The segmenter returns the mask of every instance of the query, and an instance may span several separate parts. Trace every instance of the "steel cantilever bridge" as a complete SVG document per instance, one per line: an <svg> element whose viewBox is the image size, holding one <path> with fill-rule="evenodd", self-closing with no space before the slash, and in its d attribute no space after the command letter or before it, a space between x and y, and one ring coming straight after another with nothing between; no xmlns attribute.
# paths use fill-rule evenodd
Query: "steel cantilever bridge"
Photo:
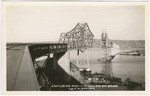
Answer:
<svg viewBox="0 0 150 96"><path fill-rule="evenodd" d="M61 43L65 43L69 44L67 45L69 50L77 50L77 59L76 64L79 68L79 65L84 65L84 67L89 67L89 63L88 56L84 51L88 48L92 47L94 40L94 36L91 31L87 23L78 23L72 30L66 33L62 33L60 36L59 41ZM84 53L85 56L82 56L82 60L81 57L79 60L79 55L80 57L79 53L82 54Z"/></svg>
<svg viewBox="0 0 150 96"><path fill-rule="evenodd" d="M92 33L87 23L78 23L72 30L66 33L62 33L60 36L59 41L59 43L55 43L39 44L40 43L29 45L29 49L33 63L35 70L37 78L39 85L42 89L42 85L44 88L48 88L51 84L58 84L62 82L64 81L59 79L61 78L60 77L65 75L63 73L59 71L58 66L58 61L67 51L72 50L77 50L78 57L79 55L79 51L84 52L87 48L92 47L94 35ZM43 57L47 58L46 59L39 63L37 59ZM79 62L78 60L77 58L77 62Z"/></svg>
<svg viewBox="0 0 150 96"><path fill-rule="evenodd" d="M78 23L72 30L66 33L62 33L60 36L59 41L59 43L66 43L68 44L68 48L69 50L76 49L81 49L79 50L85 49L89 47L92 47L94 35L92 33L87 23Z"/></svg>

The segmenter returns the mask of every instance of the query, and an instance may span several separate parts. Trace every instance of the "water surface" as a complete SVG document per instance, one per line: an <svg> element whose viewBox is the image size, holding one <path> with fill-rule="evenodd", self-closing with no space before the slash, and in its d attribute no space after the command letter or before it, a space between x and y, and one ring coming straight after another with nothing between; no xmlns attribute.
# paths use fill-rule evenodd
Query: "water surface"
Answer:
<svg viewBox="0 0 150 96"><path fill-rule="evenodd" d="M145 81L145 56L130 56L122 55L118 55L110 62L101 62L97 60L102 57L102 49L98 48L90 48L92 49L88 49L84 52L86 53L82 53L80 52L79 60L84 58L85 60L86 56L87 56L89 60L89 67L92 71L92 73L99 72L97 73L101 72L122 78L122 80L125 80L127 78L131 78L133 81L140 82L144 83ZM76 51L71 51L70 54L71 61L75 63L75 65L77 60L76 57L77 59ZM83 66L88 67L88 66L83 65L82 68Z"/></svg>
<svg viewBox="0 0 150 96"><path fill-rule="evenodd" d="M128 56L122 55L118 55L110 62L104 62L90 63L90 70L91 68L93 73L96 72L102 72L106 74L115 75L113 76L121 77L124 81L125 79L126 78L130 78L135 81L144 83L145 81L145 56Z"/></svg>

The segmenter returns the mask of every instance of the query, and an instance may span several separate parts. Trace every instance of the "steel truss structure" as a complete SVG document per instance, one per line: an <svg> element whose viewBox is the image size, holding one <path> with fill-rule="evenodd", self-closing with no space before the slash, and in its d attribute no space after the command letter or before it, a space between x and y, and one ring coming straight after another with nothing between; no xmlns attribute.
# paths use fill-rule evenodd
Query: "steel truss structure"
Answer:
<svg viewBox="0 0 150 96"><path fill-rule="evenodd" d="M51 53L56 53L65 52L69 49L67 49L67 44L63 43L64 44L60 43L52 43L48 44L44 43L45 44L41 43L43 44L33 44L29 46L29 48L32 58L35 59L40 57Z"/></svg>
<svg viewBox="0 0 150 96"><path fill-rule="evenodd" d="M102 32L101 38L101 42L104 54L105 57L109 56L111 54L111 50L113 43L111 42L110 41L108 37L108 33L107 35L106 30L103 29Z"/></svg>
<svg viewBox="0 0 150 96"><path fill-rule="evenodd" d="M87 23L78 23L72 30L66 33L62 33L60 36L59 41L59 43L66 43L68 44L68 48L69 50L76 49L85 49L91 47L92 47L93 42L94 40L93 41L94 36L91 31Z"/></svg>
<svg viewBox="0 0 150 96"><path fill-rule="evenodd" d="M78 64L75 64L79 67L80 65L89 65L89 62L87 54L85 52L86 49L92 47L94 40L94 36L91 31L87 23L78 23L72 30L66 33L63 33L61 34L59 39L59 43L67 43L68 45L68 49L71 50L76 49L77 51L77 59L76 63ZM80 56L81 55L85 54L83 55L85 55L84 58L79 58ZM88 66L84 66L86 67ZM79 54L80 52L80 55Z"/></svg>

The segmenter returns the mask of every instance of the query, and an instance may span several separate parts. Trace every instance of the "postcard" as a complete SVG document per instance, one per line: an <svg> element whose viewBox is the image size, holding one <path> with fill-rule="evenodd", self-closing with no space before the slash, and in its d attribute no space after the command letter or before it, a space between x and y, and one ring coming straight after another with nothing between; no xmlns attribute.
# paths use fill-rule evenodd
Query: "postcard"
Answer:
<svg viewBox="0 0 150 96"><path fill-rule="evenodd" d="M59 94L67 94L78 95L76 94L87 95L99 94L108 95L114 94L129 95L147 95L149 88L149 34L148 36L149 29L148 2L12 2L6 1L2 3L2 93L5 94Z"/></svg>

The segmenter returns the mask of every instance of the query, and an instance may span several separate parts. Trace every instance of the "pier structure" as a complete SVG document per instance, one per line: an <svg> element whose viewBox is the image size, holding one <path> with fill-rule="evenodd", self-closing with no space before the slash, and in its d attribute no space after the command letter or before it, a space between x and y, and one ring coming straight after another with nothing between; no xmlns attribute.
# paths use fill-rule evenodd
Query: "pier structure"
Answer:
<svg viewBox="0 0 150 96"><path fill-rule="evenodd" d="M103 58L102 56L103 61L108 61L115 57L115 55L116 55L120 52L120 48L119 45L116 44L110 41L110 40L107 33L106 34L106 29L104 29L102 30L101 39L101 45L103 52L102 50Z"/></svg>
<svg viewBox="0 0 150 96"><path fill-rule="evenodd" d="M102 48L103 52L102 50L103 54L102 52L103 56L103 58L105 59L109 58L107 57L111 55L112 41L111 43L108 37L108 34L106 33L106 29L104 29L102 30L101 39ZM105 61L105 60L104 59L104 61Z"/></svg>
<svg viewBox="0 0 150 96"><path fill-rule="evenodd" d="M89 62L87 53L84 51L88 48L92 47L92 45L94 41L93 38L94 40L94 36L91 31L87 23L78 23L72 30L66 33L62 33L60 36L59 41L59 43L65 43L69 44L66 46L68 46L68 50L76 50L77 52L77 59L76 64L79 68L81 66L79 65L84 65L84 67L89 67ZM79 59L80 56L84 57Z"/></svg>

